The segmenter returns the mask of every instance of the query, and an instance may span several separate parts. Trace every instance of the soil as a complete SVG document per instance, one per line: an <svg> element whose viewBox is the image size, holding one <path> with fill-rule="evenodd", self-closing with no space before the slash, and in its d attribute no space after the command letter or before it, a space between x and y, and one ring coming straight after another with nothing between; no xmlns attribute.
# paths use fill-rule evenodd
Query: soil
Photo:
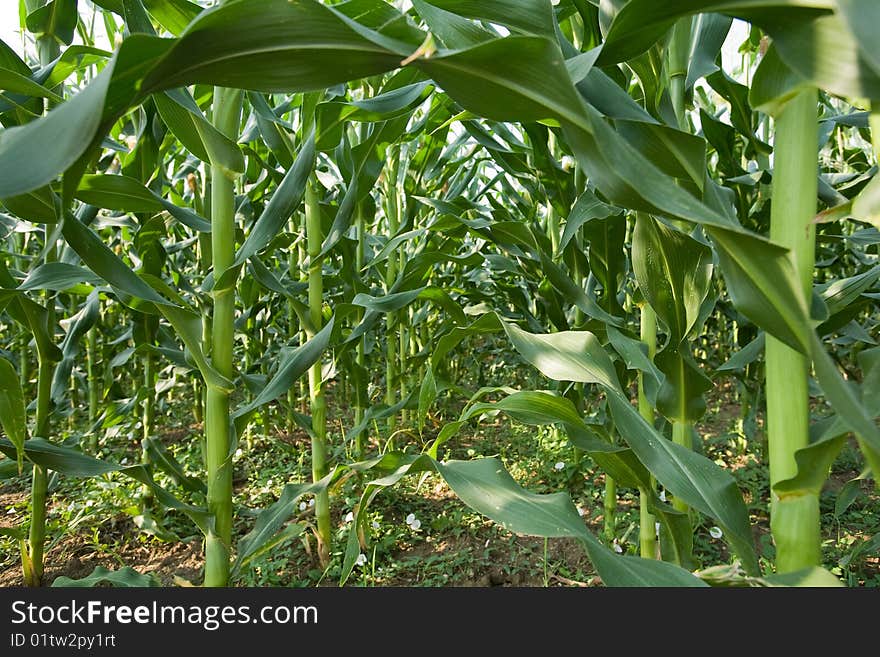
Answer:
<svg viewBox="0 0 880 657"><path fill-rule="evenodd" d="M46 553L47 570L44 574L43 585L50 586L57 577L64 576L76 580L90 575L98 565L113 570L128 566L143 574L154 574L163 586L179 586L200 581L203 561L201 540L186 542L166 542L150 539L145 542L137 541L139 531L128 516L120 516L105 523L99 530L97 538L80 534L67 534ZM17 562L0 571L0 587L23 586L23 576Z"/></svg>

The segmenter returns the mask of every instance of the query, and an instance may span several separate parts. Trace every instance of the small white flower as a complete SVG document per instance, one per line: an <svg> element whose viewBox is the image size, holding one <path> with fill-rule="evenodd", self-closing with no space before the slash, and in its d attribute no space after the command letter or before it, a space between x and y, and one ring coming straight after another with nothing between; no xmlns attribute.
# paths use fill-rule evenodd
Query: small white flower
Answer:
<svg viewBox="0 0 880 657"><path fill-rule="evenodd" d="M354 518L353 513L354 512L349 512L345 515L344 520L344 522L348 523L352 522Z"/></svg>
<svg viewBox="0 0 880 657"><path fill-rule="evenodd" d="M367 558L365 554L364 553L360 553L357 558L356 561L356 565L358 566L362 566L366 564L367 562Z"/></svg>
<svg viewBox="0 0 880 657"><path fill-rule="evenodd" d="M565 467L565 463L561 461L555 464L554 467L555 470L560 471L564 469Z"/></svg>
<svg viewBox="0 0 880 657"><path fill-rule="evenodd" d="M578 514L580 517L584 517L586 512L584 508L580 506L578 506L577 509Z"/></svg>
<svg viewBox="0 0 880 657"><path fill-rule="evenodd" d="M373 520L371 523L371 527L375 530L376 530L380 529L380 525L377 521Z"/></svg>
<svg viewBox="0 0 880 657"><path fill-rule="evenodd" d="M308 507L307 503L303 501L304 502L300 502L299 506L299 510L301 511L305 511Z"/></svg>
<svg viewBox="0 0 880 657"><path fill-rule="evenodd" d="M621 554L623 553L623 549L619 544L616 538L613 543L613 548L616 553Z"/></svg>
<svg viewBox="0 0 880 657"><path fill-rule="evenodd" d="M273 485L273 481L271 478L267 480L266 485L267 487L271 487Z"/></svg>
<svg viewBox="0 0 880 657"><path fill-rule="evenodd" d="M661 490L659 497L661 501L665 502L667 501L666 494L665 490Z"/></svg>
<svg viewBox="0 0 880 657"><path fill-rule="evenodd" d="M714 526L709 529L709 533L712 538L718 539L722 537L723 533L721 529L716 526Z"/></svg>
<svg viewBox="0 0 880 657"><path fill-rule="evenodd" d="M410 525L410 526L413 531L417 531L419 530L421 526L421 522L419 519L415 519Z"/></svg>
<svg viewBox="0 0 880 657"><path fill-rule="evenodd" d="M411 514L408 514L405 520L405 521L407 525L411 525L415 522L416 518L414 513L409 513Z"/></svg>
<svg viewBox="0 0 880 657"><path fill-rule="evenodd" d="M315 499L313 498L314 499L310 499L308 503L308 506L311 507L315 506Z"/></svg>
<svg viewBox="0 0 880 657"><path fill-rule="evenodd" d="M242 457L243 453L242 449L238 448L236 450L234 455L236 459L240 459Z"/></svg>

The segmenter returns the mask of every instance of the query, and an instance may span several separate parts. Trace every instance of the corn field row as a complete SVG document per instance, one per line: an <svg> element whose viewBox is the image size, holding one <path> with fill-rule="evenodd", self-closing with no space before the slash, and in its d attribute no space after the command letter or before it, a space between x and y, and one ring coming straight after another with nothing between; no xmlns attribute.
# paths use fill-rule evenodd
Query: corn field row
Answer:
<svg viewBox="0 0 880 657"><path fill-rule="evenodd" d="M20 0L21 43L0 43L0 362L0 484L27 494L27 517L0 530L28 586L44 584L48 513L60 479L126 481L141 528L159 536L164 514L178 514L203 536L204 586L226 586L266 554L297 541L344 585L370 552L370 504L404 480L437 476L466 505L514 534L577 540L605 586L839 585L823 558L822 491L840 451L857 444L860 474L847 485L870 498L880 462L880 260L880 179L877 174L880 86L879 4L870 0L411 0L219 0ZM602 527L589 527L565 490L538 494L521 486L500 457L450 459L449 450L475 425L497 419L550 431L573 446L583 470L604 475ZM768 499L747 501L726 460L708 457L698 425L707 415L707 399L723 387L738 407L739 454L755 453L769 481ZM281 435L300 435L284 487L265 509L234 505L235 465ZM619 555L618 500L629 490L638 504L638 548ZM190 460L162 437L171 402L186 409ZM724 538L724 558L710 562L694 548L694 528L705 520ZM773 556L759 559L751 511L768 507ZM358 491L342 545L335 529L343 485ZM721 56L733 25L744 29L734 65ZM132 428L132 441L113 442L121 426Z"/></svg>

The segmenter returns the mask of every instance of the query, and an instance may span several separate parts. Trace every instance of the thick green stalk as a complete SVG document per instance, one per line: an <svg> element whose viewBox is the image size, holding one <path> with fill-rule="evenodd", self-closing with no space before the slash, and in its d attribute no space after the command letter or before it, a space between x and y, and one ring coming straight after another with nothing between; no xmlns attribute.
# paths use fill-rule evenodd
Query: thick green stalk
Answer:
<svg viewBox="0 0 880 657"><path fill-rule="evenodd" d="M548 237L551 243L551 250L554 255L558 254L561 237L562 233L559 214L555 209L552 204L548 204L547 219L546 228Z"/></svg>
<svg viewBox="0 0 880 657"><path fill-rule="evenodd" d="M34 465L32 471L32 485L30 501L30 517L31 521L27 546L27 555L23 555L23 563L25 584L29 586L40 586L44 568L44 548L46 529L46 504L48 489L48 470L41 466ZM39 358L38 389L34 436L49 440L50 434L51 389L55 366L54 362Z"/></svg>
<svg viewBox="0 0 880 657"><path fill-rule="evenodd" d="M199 269L203 276L209 272L213 265L211 234L199 232L198 240ZM196 422L201 423L205 421L205 409L207 392L203 381L197 377L194 383L194 399L193 412ZM203 193L199 190L197 178L193 174L189 179L194 198L195 210L204 216L208 216L206 212L210 213L210 206L211 184L206 184L204 204L201 200ZM206 310L202 316L202 324L201 341L207 350L212 343L211 334L211 314ZM203 456L206 451L203 445Z"/></svg>
<svg viewBox="0 0 880 657"><path fill-rule="evenodd" d="M205 586L226 586L229 572L229 555L232 531L232 477L229 392L208 384L205 417L206 457L207 466L208 510L214 517L214 532L206 536ZM233 181L219 166L212 166L211 210L212 230L212 257L215 277L219 278L234 262L235 246L235 195ZM211 342L211 359L213 367L223 376L230 380L234 379L233 351L234 339L234 314L235 292L233 286L213 293L213 316ZM240 120L242 95L239 90L214 88L213 121L216 128L231 139L236 140Z"/></svg>
<svg viewBox="0 0 880 657"><path fill-rule="evenodd" d="M411 308L397 311L398 327L398 337L399 343L398 348L399 364L398 371L400 399L405 399L408 393L408 384L407 380L408 370L408 339L410 323L408 320L411 314ZM401 414L401 422L405 428L409 420L407 409L402 409ZM401 257L400 269L403 270L403 261Z"/></svg>
<svg viewBox="0 0 880 657"><path fill-rule="evenodd" d="M88 330L86 341L86 356L88 391L88 418L90 427L96 421L98 414L98 410L100 398L100 381L97 374L97 364L99 348L97 340L97 334L100 329L97 325ZM97 434L92 435L91 451L95 453L97 445Z"/></svg>
<svg viewBox="0 0 880 657"><path fill-rule="evenodd" d="M689 449L693 449L693 443L690 423L686 422L672 422L672 438L674 443ZM690 507L677 497L672 500L672 503L674 508L680 511L687 513Z"/></svg>
<svg viewBox="0 0 880 657"><path fill-rule="evenodd" d="M357 210L356 223L357 244L356 261L356 267L359 276L364 266L364 216L363 207L359 205ZM355 414L354 425L359 427L365 416L367 403L366 380L359 381L355 393ZM365 336L362 335L358 340L356 351L356 363L361 369L361 373L365 375L366 371L365 350ZM355 451L358 459L363 458L366 434L366 430L357 433ZM364 312L361 308L357 315L358 323L363 319Z"/></svg>
<svg viewBox="0 0 880 657"><path fill-rule="evenodd" d="M650 513L648 501L654 491L653 478L652 479L652 490L640 490L640 553L643 558L657 558L655 519L654 515ZM641 306L640 331L640 339L648 348L648 357L653 360L656 352L657 336L657 329L656 314L649 304L645 303ZM638 373L638 393L639 411L642 416L649 424L654 425L654 409L645 392L643 372Z"/></svg>
<svg viewBox="0 0 880 657"><path fill-rule="evenodd" d="M143 356L143 367L145 395L142 405L142 453L141 460L144 465L149 465L151 460L147 446L148 439L152 436L155 416L155 405L156 399L155 395L156 379L155 365L153 355L147 350ZM153 495L150 486L143 486L141 493L141 511L147 517ZM148 335L149 343L153 343L153 335ZM148 334L151 329L147 328Z"/></svg>
<svg viewBox="0 0 880 657"><path fill-rule="evenodd" d="M46 529L46 502L48 491L48 470L36 465L32 469L31 512L31 524L26 549L30 553L22 558L25 572L25 584L38 587L42 579L45 535ZM47 360L41 356L39 360L37 409L36 413L35 436L49 439L51 402L51 387L56 363ZM40 35L36 41L41 66L47 66L60 56L60 45L53 36ZM46 293L48 317L47 322L50 332L54 332L55 325L54 298L51 292ZM25 0L26 10L30 13L47 4L45 0ZM56 261L55 244L47 244L45 262ZM46 225L44 230L47 237L51 234L50 226ZM59 84L53 91L61 95L62 89ZM51 107L55 101L47 100L47 106Z"/></svg>
<svg viewBox="0 0 880 657"><path fill-rule="evenodd" d="M288 404L286 418L287 431L292 435L296 428L295 413L297 402L297 391L293 385L288 391L287 396L287 400ZM288 303L288 326L289 336L292 340L299 331L299 321L292 303ZM288 255L288 269L291 279L299 269L299 249L290 248ZM291 234L295 234L296 230L295 222L292 218L289 224L289 230Z"/></svg>
<svg viewBox="0 0 880 657"><path fill-rule="evenodd" d="M306 192L306 229L309 264L308 294L311 326L307 338L311 338L322 328L323 284L321 250L324 237L323 233L317 183L314 178L309 182ZM309 370L309 387L313 434L312 439L312 481L317 482L327 474L326 418L326 402L323 388L322 365L320 358ZM328 565L332 535L331 530L329 496L326 489L316 494L315 514L317 527L318 555L323 566Z"/></svg>
<svg viewBox="0 0 880 657"><path fill-rule="evenodd" d="M604 537L610 542L615 539L617 498L616 495L616 483L614 479L606 473L605 478L605 485L603 503L604 518L603 529Z"/></svg>
<svg viewBox="0 0 880 657"><path fill-rule="evenodd" d="M778 572L789 572L819 564L821 557L819 494L808 493L782 499L772 491L772 486L795 475L797 471L795 453L809 444L809 398L808 381L810 362L805 356L768 335L766 345L766 391L771 493L771 529L777 552L776 565ZM815 88L802 91L786 105L776 119L770 238L789 249L806 299L810 298L815 257L815 217L817 206L817 109L818 95Z"/></svg>
<svg viewBox="0 0 880 657"><path fill-rule="evenodd" d="M386 314L386 404L391 407L396 401L396 394L395 389L398 382L398 374L397 367L398 363L397 348L399 340L395 339L394 331L398 329L398 313L393 311ZM389 239L395 236L399 228L399 220L397 192L397 181L399 157L399 153L395 153L390 160L386 171L388 178L386 182L385 206L389 232ZM392 287L397 276L397 258L393 255L388 258L385 276L386 291ZM387 421L389 435L393 434L396 427L396 416L390 415Z"/></svg>
<svg viewBox="0 0 880 657"><path fill-rule="evenodd" d="M667 64L669 79L669 92L679 129L685 129L687 124L685 102L685 87L690 55L693 19L691 16L679 20L674 24L667 54Z"/></svg>
<svg viewBox="0 0 880 657"><path fill-rule="evenodd" d="M677 21L673 28L667 55L667 64L669 76L669 93L679 130L686 130L687 124L685 101L685 87L691 46L693 17L686 17ZM673 422L673 441L692 450L691 424L687 422ZM680 511L687 512L689 507L677 499L673 499L673 506Z"/></svg>
<svg viewBox="0 0 880 657"><path fill-rule="evenodd" d="M48 483L48 471L40 466L33 466L31 500L31 523L27 548L29 552L29 562L25 575L26 583L33 586L38 586L42 580L46 514L46 503ZM49 439L49 422L51 403L51 387L55 364L40 357L39 364L37 409L35 429L35 436ZM60 44L51 36L39 36L36 41L38 55L42 66L47 66L60 55ZM54 299L47 292L48 326L53 330L55 324ZM29 14L46 4L45 0L26 0L25 4ZM47 249L46 262L55 261L55 250L53 246ZM46 236L51 233L47 225Z"/></svg>

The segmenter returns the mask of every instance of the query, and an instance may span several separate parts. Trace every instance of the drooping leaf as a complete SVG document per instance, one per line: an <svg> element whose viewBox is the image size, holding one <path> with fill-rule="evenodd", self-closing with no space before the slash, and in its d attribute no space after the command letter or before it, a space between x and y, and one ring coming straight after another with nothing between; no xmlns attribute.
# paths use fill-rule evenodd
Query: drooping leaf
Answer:
<svg viewBox="0 0 880 657"><path fill-rule="evenodd" d="M109 570L102 566L97 566L91 574L81 579L74 579L64 576L56 577L51 587L82 588L89 588L107 584L121 588L133 587L138 588L160 586L157 577L152 574L143 574L130 567L126 567L113 571Z"/></svg>
<svg viewBox="0 0 880 657"><path fill-rule="evenodd" d="M4 358L0 358L0 423L4 432L14 446L19 472L22 468L24 456L24 446L27 439L27 420L24 399L19 376L12 364Z"/></svg>

